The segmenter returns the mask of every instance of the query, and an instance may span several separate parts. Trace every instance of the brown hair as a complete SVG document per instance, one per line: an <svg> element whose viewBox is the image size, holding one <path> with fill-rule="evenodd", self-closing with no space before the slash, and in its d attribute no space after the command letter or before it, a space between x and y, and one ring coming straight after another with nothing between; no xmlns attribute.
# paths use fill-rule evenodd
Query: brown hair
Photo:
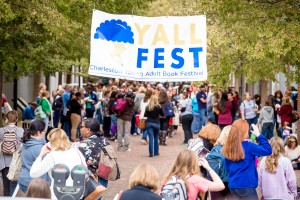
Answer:
<svg viewBox="0 0 300 200"><path fill-rule="evenodd" d="M285 95L282 99L282 105L290 105L290 98L286 96Z"/></svg>
<svg viewBox="0 0 300 200"><path fill-rule="evenodd" d="M214 145L218 138L219 138L221 131L221 130L218 125L213 124L209 124L205 126L204 126L199 133L198 136L204 139L208 139L210 142L210 143Z"/></svg>
<svg viewBox="0 0 300 200"><path fill-rule="evenodd" d="M291 139L294 139L296 142L296 148L298 146L298 142L296 137L292 135L288 137L287 144L288 148L291 148Z"/></svg>
<svg viewBox="0 0 300 200"><path fill-rule="evenodd" d="M169 100L168 97L167 93L164 91L160 91L158 99L159 99L159 103L161 104L167 102Z"/></svg>
<svg viewBox="0 0 300 200"><path fill-rule="evenodd" d="M274 174L276 173L278 164L278 161L281 155L285 155L285 150L284 146L283 141L281 138L277 137L272 137L270 140L270 144L272 148L272 153L271 155L266 157L265 164L266 165L265 168L267 172Z"/></svg>
<svg viewBox="0 0 300 200"><path fill-rule="evenodd" d="M18 112L14 110L9 111L6 115L7 120L8 118L8 123L16 123L18 120Z"/></svg>
<svg viewBox="0 0 300 200"><path fill-rule="evenodd" d="M157 170L152 166L148 164L141 164L136 167L136 168L132 173L129 179L129 187L132 188L138 185L141 185L149 188L154 192L158 189L159 185L159 176Z"/></svg>
<svg viewBox="0 0 300 200"><path fill-rule="evenodd" d="M282 99L283 95L281 91L280 90L276 90L278 91L275 91L274 97L277 98L277 94L281 95L280 96L280 99Z"/></svg>
<svg viewBox="0 0 300 200"><path fill-rule="evenodd" d="M35 178L30 181L29 186L27 190L26 197L38 198L51 199L51 194L50 187L47 181L44 180L40 178Z"/></svg>
<svg viewBox="0 0 300 200"><path fill-rule="evenodd" d="M247 138L248 136L249 126L246 120L238 119L240 120L237 120L233 123L229 133L229 135L225 144L222 150L223 155L228 159L233 161L237 161L242 160L245 158L244 150L242 144L243 140Z"/></svg>
<svg viewBox="0 0 300 200"><path fill-rule="evenodd" d="M41 97L47 97L49 95L49 91L43 91L45 92L41 92Z"/></svg>
<svg viewBox="0 0 300 200"><path fill-rule="evenodd" d="M147 90L145 93L145 95L143 101L145 103L150 99L153 93L151 90Z"/></svg>

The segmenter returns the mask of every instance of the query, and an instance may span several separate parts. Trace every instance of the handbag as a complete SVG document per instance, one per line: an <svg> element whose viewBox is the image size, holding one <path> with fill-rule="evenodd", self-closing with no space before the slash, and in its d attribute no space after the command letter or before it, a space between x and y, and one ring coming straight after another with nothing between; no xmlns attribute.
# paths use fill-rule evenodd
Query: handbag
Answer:
<svg viewBox="0 0 300 200"><path fill-rule="evenodd" d="M7 178L11 181L17 181L20 173L21 172L21 168L22 164L21 159L22 146L20 143L19 147L13 154L12 160L9 167L9 171L7 175Z"/></svg>
<svg viewBox="0 0 300 200"><path fill-rule="evenodd" d="M86 180L85 185L84 199L85 200L94 200L99 198L103 195L102 194L108 189L102 185L94 179L94 177L90 175Z"/></svg>
<svg viewBox="0 0 300 200"><path fill-rule="evenodd" d="M88 175L90 176L86 178L85 185L85 190L83 195L83 199L86 200L92 200L100 198L102 195L107 189L107 188L102 185L102 184L95 180L95 175L91 174L92 175ZM81 158L79 150L76 149L79 157L80 157L81 162L82 166L85 166Z"/></svg>
<svg viewBox="0 0 300 200"><path fill-rule="evenodd" d="M295 111L293 111L292 114L291 118L292 116L292 123L293 123L299 120L299 114Z"/></svg>
<svg viewBox="0 0 300 200"><path fill-rule="evenodd" d="M146 119L140 119L138 123L138 128L141 129L146 129Z"/></svg>
<svg viewBox="0 0 300 200"><path fill-rule="evenodd" d="M35 110L34 112L35 116L37 119L42 121L46 119L46 114L43 110L41 105L39 105Z"/></svg>

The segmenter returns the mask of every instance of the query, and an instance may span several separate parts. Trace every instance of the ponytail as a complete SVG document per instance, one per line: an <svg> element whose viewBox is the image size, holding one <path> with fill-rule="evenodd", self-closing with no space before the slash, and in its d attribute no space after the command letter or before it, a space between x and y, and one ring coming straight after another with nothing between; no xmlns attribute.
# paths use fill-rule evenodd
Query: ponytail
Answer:
<svg viewBox="0 0 300 200"><path fill-rule="evenodd" d="M31 136L35 136L38 132L42 132L45 128L45 123L42 121L38 120L34 120L31 124L29 128L27 128L24 130L24 134L22 138L22 142L25 143L30 139L31 139Z"/></svg>

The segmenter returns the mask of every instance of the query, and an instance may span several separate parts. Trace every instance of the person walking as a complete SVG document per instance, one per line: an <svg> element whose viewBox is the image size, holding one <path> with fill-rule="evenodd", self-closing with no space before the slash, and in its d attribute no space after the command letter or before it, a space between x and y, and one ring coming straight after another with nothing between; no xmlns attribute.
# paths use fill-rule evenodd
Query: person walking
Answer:
<svg viewBox="0 0 300 200"><path fill-rule="evenodd" d="M158 156L159 154L159 143L158 145L159 139L160 121L159 116L164 116L164 113L161 107L158 102L158 98L154 95L152 95L149 102L148 106L146 108L144 116L147 117L146 125L147 133L147 134L149 138L149 157Z"/></svg>
<svg viewBox="0 0 300 200"><path fill-rule="evenodd" d="M258 119L256 114L257 110L257 106L253 100L251 100L251 97L248 91L244 95L244 100L241 104L240 107L241 117L242 119L247 121L249 127L249 131L250 130L251 124L257 124L257 121ZM250 136L250 131L249 133Z"/></svg>
<svg viewBox="0 0 300 200"><path fill-rule="evenodd" d="M228 186L232 195L234 199L241 200L258 200L258 196L256 190L258 183L258 175L256 167L256 156L266 156L271 155L272 149L268 141L264 136L260 134L257 126L253 124L251 125L253 129L252 133L255 135L259 143L256 144L247 140L249 131L249 127L247 121L242 119L237 119L232 125L229 135L225 144L223 147L222 152L225 158L225 165L228 170L229 174L228 182L229 182Z"/></svg>
<svg viewBox="0 0 300 200"><path fill-rule="evenodd" d="M260 117L259 115L258 123L262 128L262 133L268 140L272 138L274 134L274 120L273 122L274 116L274 110L271 106L271 102L267 101L265 102L265 106L262 107Z"/></svg>
<svg viewBox="0 0 300 200"><path fill-rule="evenodd" d="M183 92L182 96L183 100L180 105L179 108L179 109L181 112L182 127L184 131L184 140L182 144L185 145L187 145L189 140L193 138L193 134L191 129L192 127L193 118L192 109L192 103L188 96L188 94L187 92Z"/></svg>

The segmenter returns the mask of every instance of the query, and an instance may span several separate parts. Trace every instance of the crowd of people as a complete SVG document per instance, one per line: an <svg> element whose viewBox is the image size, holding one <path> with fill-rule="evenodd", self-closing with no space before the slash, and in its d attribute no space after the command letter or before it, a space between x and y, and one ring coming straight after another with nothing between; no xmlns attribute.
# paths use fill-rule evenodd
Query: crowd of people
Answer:
<svg viewBox="0 0 300 200"><path fill-rule="evenodd" d="M35 101L30 103L23 112L22 121L30 121L29 127L23 129L16 126L19 119L17 111L9 111L6 116L8 121L6 126L0 129L0 141L4 143L8 133L15 133L16 142L20 144L22 167L17 180L9 180L7 177L13 155L3 151L1 145L0 162L0 169L3 178L4 196L11 196L18 184L21 191L30 195L36 195L37 186L40 182L42 190L40 194L58 198L53 190L53 179L51 172L56 164L64 164L70 169L78 165L83 165L92 174L98 176L97 179L104 187L108 187L108 180L97 175L100 147L114 141L117 145L117 151L131 152L130 134L141 138L140 143L148 146L149 157L160 156L160 146L167 146L170 138L176 135L178 127L181 123L184 134L181 145L189 148L180 152L168 174L160 179L156 170L152 166L145 164L139 165L132 174L129 181L130 189L119 193L118 198L122 200L131 199L139 195L146 199L162 199L163 195L172 193L165 188L174 177L183 181L186 188L186 198L191 199L206 199L209 191L212 199L258 199L257 187L264 199L294 199L297 195L296 175L294 171L300 167L300 150L295 133L294 115L297 107L297 90L292 87L291 91L286 91L283 96L282 91L277 91L262 103L259 94L252 97L247 91L244 95L244 99L240 98L237 91L215 89L211 84L203 84L197 88L192 82L187 88L184 84L174 87L168 83L151 83L128 81L122 83L111 80L107 85L87 83L85 88L68 85L60 86L50 94L45 84L40 84L39 93ZM193 147L199 141L207 151L205 156L200 155ZM213 159L213 153L221 158L218 172L209 159ZM66 185L72 185L71 175L66 181ZM42 118L41 111L46 115ZM154 194L159 190L159 195ZM48 189L41 185L47 185Z"/></svg>

